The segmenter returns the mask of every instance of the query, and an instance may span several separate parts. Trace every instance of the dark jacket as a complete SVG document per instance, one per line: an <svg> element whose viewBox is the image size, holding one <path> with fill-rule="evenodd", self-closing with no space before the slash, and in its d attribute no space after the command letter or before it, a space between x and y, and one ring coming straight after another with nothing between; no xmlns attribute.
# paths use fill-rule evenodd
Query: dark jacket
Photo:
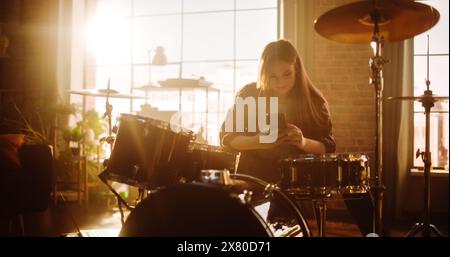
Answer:
<svg viewBox="0 0 450 257"><path fill-rule="evenodd" d="M254 150L242 151L238 160L237 173L243 173L257 177L271 183L277 183L281 178L281 174L279 161L288 156L306 154L295 146L287 145L281 145L281 146L265 150ZM327 125L319 127L309 124L300 124L299 122L289 121L302 130L304 137L322 142L325 145L327 153L334 152L336 147L334 139L332 135L332 126L331 121L328 117ZM225 121L222 125L220 135L221 145L230 151L239 152L229 145L230 140L237 135L244 135L248 136L255 135L259 132L258 126L256 132L248 131L247 122L245 123L244 132L234 132L225 131ZM245 86L238 92L237 97L257 97L261 95L261 90L256 87L256 82ZM319 105L320 108L325 108L323 100L318 96L312 96L314 103ZM234 105L227 115L233 115L234 124L236 125ZM247 113L245 113L245 120L248 119Z"/></svg>

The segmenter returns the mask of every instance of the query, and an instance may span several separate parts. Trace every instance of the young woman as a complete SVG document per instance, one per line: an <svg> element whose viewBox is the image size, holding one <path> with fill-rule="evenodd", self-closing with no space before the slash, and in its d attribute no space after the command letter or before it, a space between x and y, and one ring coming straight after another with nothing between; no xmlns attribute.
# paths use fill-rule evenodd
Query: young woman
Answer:
<svg viewBox="0 0 450 257"><path fill-rule="evenodd" d="M278 112L284 115L287 125L280 124L277 140L271 143L262 143L260 138L267 133L256 127L256 131L251 131L250 122L255 122L248 111L244 110L244 121L237 119L236 108L241 108L237 104L229 111L220 132L221 145L231 151L240 152L237 169L237 173L242 173L260 178L270 183L277 183L281 180L280 159L289 155L308 154L322 154L335 152L336 146L332 133L332 125L327 101L319 90L314 86L309 78L299 55L294 46L288 40L278 40L268 44L265 48L260 59L258 77L257 82L245 86L238 92L237 96L243 99L254 98L258 109L258 98L263 97L268 103L267 98L272 97L278 97ZM364 235L370 232L370 200L367 193L361 201L347 199L346 204L359 226ZM244 122L244 132L237 131L236 124L240 122ZM232 129L225 124L231 120L233 121Z"/></svg>
<svg viewBox="0 0 450 257"><path fill-rule="evenodd" d="M221 131L220 137L222 146L241 153L237 171L258 177L269 182L276 182L281 178L277 168L279 159L285 155L306 153L317 154L330 153L335 151L335 142L332 135L332 126L327 102L321 93L311 82L306 72L302 62L294 46L288 40L279 40L270 43L266 46L261 56L257 83L247 84L236 95L241 98L254 97L257 104L257 97L278 97L278 112L284 114L287 124L285 128L279 130L278 139L272 143L260 143L262 132L258 128L254 131L248 131L248 113L246 113L244 121L246 126L244 132L226 131L224 122ZM236 116L236 111L234 107L228 114ZM243 122L233 117L234 123Z"/></svg>

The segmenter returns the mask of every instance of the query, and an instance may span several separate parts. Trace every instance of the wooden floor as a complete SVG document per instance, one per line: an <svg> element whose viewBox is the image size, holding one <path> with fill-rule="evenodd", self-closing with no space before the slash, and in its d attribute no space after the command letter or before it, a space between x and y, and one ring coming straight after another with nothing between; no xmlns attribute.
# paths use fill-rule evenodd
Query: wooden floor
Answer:
<svg viewBox="0 0 450 257"><path fill-rule="evenodd" d="M60 236L67 233L73 233L83 229L91 229L120 228L120 214L114 205L107 206L103 204L92 203L88 206L84 206L74 202L70 202L65 204L52 205L46 212L24 216L25 232L27 236L40 236L49 237ZM326 236L331 237L362 237L361 233L349 214L341 211L329 210L326 226ZM417 217L410 217L395 223L389 231L389 236L396 237L403 236L415 222ZM436 217L433 221L444 234L448 235L448 217ZM317 237L317 224L313 217L307 217L308 223L313 234ZM18 226L14 225L12 230L17 231L11 235L18 235Z"/></svg>

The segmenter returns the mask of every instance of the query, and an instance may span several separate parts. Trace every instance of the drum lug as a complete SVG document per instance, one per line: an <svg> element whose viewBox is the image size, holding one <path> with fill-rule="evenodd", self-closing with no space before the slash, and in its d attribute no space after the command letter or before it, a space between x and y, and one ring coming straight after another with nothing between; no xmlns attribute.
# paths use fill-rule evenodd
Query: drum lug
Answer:
<svg viewBox="0 0 450 257"><path fill-rule="evenodd" d="M224 185L229 185L231 182L230 173L227 169L222 170L218 170L210 169L208 170L201 170L201 179L203 183L212 183Z"/></svg>
<svg viewBox="0 0 450 257"><path fill-rule="evenodd" d="M274 184L267 184L267 186L265 188L264 193L264 197L266 198L270 198L273 192L274 191L279 189L278 185Z"/></svg>
<svg viewBox="0 0 450 257"><path fill-rule="evenodd" d="M239 193L238 197L241 201L243 204L247 204L251 202L253 193L252 191L245 190L240 194Z"/></svg>

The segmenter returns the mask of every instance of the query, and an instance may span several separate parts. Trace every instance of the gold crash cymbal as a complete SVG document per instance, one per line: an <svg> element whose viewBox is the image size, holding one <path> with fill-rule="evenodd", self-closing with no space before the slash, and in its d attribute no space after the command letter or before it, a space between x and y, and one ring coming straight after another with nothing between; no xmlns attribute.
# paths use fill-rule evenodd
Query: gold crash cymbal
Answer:
<svg viewBox="0 0 450 257"><path fill-rule="evenodd" d="M128 94L123 94L118 92L118 91L111 89L83 89L79 90L69 90L68 93L73 94L85 96L103 97L107 97L109 92L109 97L111 98L132 99L145 99L145 97L144 96L140 96Z"/></svg>
<svg viewBox="0 0 450 257"><path fill-rule="evenodd" d="M442 101L448 101L450 97L446 96L422 95L420 96L402 96L392 97L388 97L388 100L405 100L422 102L428 100L426 101L432 100L433 102Z"/></svg>
<svg viewBox="0 0 450 257"><path fill-rule="evenodd" d="M410 0L366 0L338 7L327 12L315 20L315 30L322 36L334 41L345 43L371 43L374 32L374 23L371 16L376 10L380 14L379 31L385 42L390 42L399 41L413 37L426 31L431 28L439 21L440 15L436 9L428 5Z"/></svg>

